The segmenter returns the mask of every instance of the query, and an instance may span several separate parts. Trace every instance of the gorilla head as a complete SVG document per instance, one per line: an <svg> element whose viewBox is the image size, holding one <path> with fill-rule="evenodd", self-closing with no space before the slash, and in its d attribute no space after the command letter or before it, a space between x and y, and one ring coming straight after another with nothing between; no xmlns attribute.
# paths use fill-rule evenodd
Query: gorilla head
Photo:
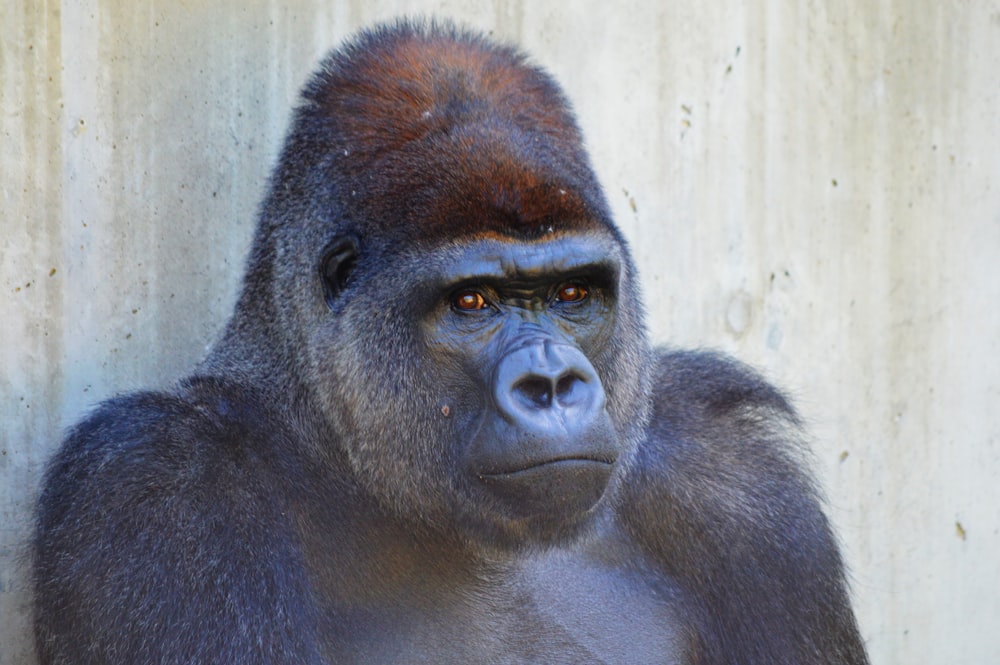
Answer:
<svg viewBox="0 0 1000 665"><path fill-rule="evenodd" d="M316 447L341 449L362 485L399 516L442 527L458 525L488 538L545 539L572 532L603 496L618 461L637 440L648 414L647 345L632 263L583 150L580 133L557 85L516 51L446 27L402 24L366 32L329 57L307 86L266 201L242 299L229 334L213 362L248 353L258 358L257 367L281 378L281 397L294 394L318 413L327 428ZM266 345L245 332L259 327L267 321Z"/></svg>

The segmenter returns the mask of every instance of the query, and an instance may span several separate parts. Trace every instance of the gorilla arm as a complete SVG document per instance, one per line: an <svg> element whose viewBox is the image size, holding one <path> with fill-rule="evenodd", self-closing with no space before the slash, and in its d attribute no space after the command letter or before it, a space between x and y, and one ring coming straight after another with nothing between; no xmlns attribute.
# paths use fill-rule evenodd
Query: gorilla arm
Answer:
<svg viewBox="0 0 1000 665"><path fill-rule="evenodd" d="M299 555L283 514L287 507L278 489L295 483L293 471L266 453L259 432L280 433L260 408L235 386L193 379L176 394L150 393L132 395L107 402L73 430L50 466L40 504L36 542L36 643L43 662L161 662L318 663L314 646L316 630Z"/></svg>
<svg viewBox="0 0 1000 665"><path fill-rule="evenodd" d="M654 408L648 432L628 470L619 497L622 521L646 552L688 596L706 662L770 664L868 663L849 602L841 558L814 488L798 459L798 418L783 396L754 372L731 359L709 353L659 351L654 377Z"/></svg>

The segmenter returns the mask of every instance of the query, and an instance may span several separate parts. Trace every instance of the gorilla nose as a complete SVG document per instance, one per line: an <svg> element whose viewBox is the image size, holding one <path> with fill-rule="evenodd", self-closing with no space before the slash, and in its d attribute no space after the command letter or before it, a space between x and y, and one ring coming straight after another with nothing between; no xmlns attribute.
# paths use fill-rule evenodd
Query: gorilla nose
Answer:
<svg viewBox="0 0 1000 665"><path fill-rule="evenodd" d="M547 408L555 406L560 407L568 407L580 402L585 401L588 397L588 388L586 379L571 369L557 376L533 373L517 381L512 390L514 399L518 401L525 408Z"/></svg>
<svg viewBox="0 0 1000 665"><path fill-rule="evenodd" d="M520 428L542 435L572 435L588 427L594 416L604 408L605 395L601 383L594 368L580 350L572 346L543 340L524 345L509 354L501 361L495 386L497 404L504 417Z"/></svg>

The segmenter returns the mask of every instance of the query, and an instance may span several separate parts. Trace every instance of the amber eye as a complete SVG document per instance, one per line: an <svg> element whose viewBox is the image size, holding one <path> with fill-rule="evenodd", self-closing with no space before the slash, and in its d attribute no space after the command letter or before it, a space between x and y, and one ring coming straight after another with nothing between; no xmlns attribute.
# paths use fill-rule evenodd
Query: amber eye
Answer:
<svg viewBox="0 0 1000 665"><path fill-rule="evenodd" d="M480 292L471 291L463 291L456 295L453 300L453 305L455 309L466 311L472 311L481 310L487 307L486 301Z"/></svg>
<svg viewBox="0 0 1000 665"><path fill-rule="evenodd" d="M584 300L588 295L588 291L583 285L576 283L568 283L560 287L555 298L560 302L574 303Z"/></svg>

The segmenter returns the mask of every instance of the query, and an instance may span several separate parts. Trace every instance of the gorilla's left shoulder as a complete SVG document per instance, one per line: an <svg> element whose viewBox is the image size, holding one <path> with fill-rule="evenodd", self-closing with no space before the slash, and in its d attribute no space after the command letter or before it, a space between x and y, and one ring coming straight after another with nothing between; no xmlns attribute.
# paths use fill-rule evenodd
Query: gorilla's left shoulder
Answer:
<svg viewBox="0 0 1000 665"><path fill-rule="evenodd" d="M807 468L803 431L798 417L787 398L757 372L736 360L717 352L658 350L654 374L652 414L646 432L627 464L619 490L620 516L638 536L663 551L672 542L696 543L713 552L716 561L729 547L743 543L752 551L773 550L768 561L786 560L805 541L809 543L828 542L829 536L819 497ZM685 558L697 551L697 545L682 552Z"/></svg>
<svg viewBox="0 0 1000 665"><path fill-rule="evenodd" d="M715 351L659 349L657 353L653 380L654 426L672 425L698 428L725 424L729 421L744 420L752 413L767 420L797 425L799 421L794 409L784 394L751 367L727 355Z"/></svg>
<svg viewBox="0 0 1000 665"><path fill-rule="evenodd" d="M659 351L654 375L652 416L645 435L623 467L615 502L617 522L667 578L680 581L681 589L693 599L710 662L729 662L733 653L748 663L867 663L851 610L839 551L817 491L805 464L802 427L788 400L756 372L731 358L711 352Z"/></svg>

